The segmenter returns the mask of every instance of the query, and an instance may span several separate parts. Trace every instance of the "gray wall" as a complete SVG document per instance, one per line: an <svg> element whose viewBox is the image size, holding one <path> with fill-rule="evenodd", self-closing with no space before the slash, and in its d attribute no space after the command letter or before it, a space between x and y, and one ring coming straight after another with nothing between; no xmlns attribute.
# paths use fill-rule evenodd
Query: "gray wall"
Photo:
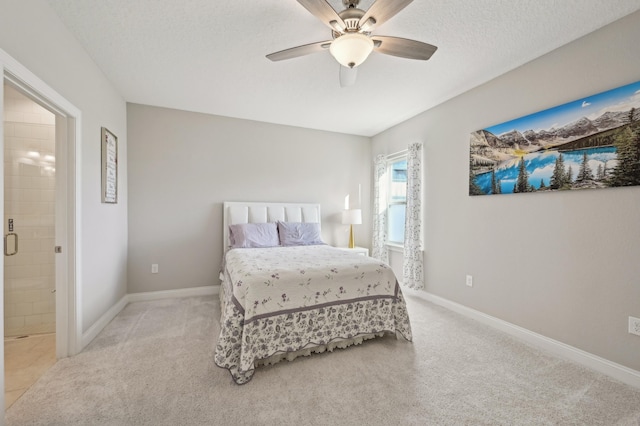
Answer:
<svg viewBox="0 0 640 426"><path fill-rule="evenodd" d="M368 247L370 239L370 204L371 146L368 138L133 104L128 104L129 218L129 293L194 287L219 284L218 273L222 256L222 202L228 201L316 202L321 204L323 220L323 239L329 244L347 246L348 227L340 224L345 195L350 194L353 208L357 205L358 184L362 185L363 224L355 226L356 243ZM151 274L152 263L159 264L159 274Z"/></svg>
<svg viewBox="0 0 640 426"><path fill-rule="evenodd" d="M81 273L79 279L82 298L82 323L84 332L127 293L127 161L126 104L88 55L63 25L44 0L0 1L0 48L36 75L80 110L82 115L81 156L78 160L81 204L81 250L79 254ZM101 157L100 134L101 126L105 126L118 136L119 148L119 182L118 205L101 204Z"/></svg>
<svg viewBox="0 0 640 426"><path fill-rule="evenodd" d="M628 315L640 317L640 187L548 193L468 197L469 134L473 131L606 90L640 80L640 56L637 51L640 38L640 13L635 13L405 122L374 137L372 155L398 151L413 141L424 141L426 175L425 244L425 278L427 291L631 368L640 371L640 337L627 334ZM465 287L465 274L473 274L474 287Z"/></svg>

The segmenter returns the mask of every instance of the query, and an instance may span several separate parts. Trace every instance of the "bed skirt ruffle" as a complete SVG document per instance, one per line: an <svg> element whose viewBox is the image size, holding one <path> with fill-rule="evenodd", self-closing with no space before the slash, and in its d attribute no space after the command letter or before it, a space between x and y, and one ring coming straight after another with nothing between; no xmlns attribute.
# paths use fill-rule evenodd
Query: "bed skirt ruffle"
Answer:
<svg viewBox="0 0 640 426"><path fill-rule="evenodd" d="M235 383L244 384L250 381L257 366L274 364L286 359L292 362L295 358L360 344L364 341L388 334L399 335L409 341L413 338L404 299L401 292L393 299L379 299L347 302L343 304L306 310L299 312L276 315L244 324L243 315L224 293L222 287L220 296L222 312L220 336L215 351L215 364L229 371Z"/></svg>

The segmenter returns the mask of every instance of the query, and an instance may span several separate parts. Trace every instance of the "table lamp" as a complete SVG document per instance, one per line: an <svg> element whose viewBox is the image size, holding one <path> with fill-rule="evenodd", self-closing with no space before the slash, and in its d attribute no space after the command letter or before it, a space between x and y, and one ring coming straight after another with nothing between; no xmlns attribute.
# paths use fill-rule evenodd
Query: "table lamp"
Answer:
<svg viewBox="0 0 640 426"><path fill-rule="evenodd" d="M362 224L362 214L361 209L351 209L349 210L344 210L342 217L342 223L350 225L349 248L355 248L355 242L353 230L353 224Z"/></svg>

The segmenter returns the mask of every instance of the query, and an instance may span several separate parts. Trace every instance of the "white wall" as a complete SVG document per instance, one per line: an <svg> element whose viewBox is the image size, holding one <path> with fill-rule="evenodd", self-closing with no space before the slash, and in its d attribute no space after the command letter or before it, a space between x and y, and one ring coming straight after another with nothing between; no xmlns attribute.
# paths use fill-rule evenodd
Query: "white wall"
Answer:
<svg viewBox="0 0 640 426"><path fill-rule="evenodd" d="M374 137L372 155L397 152L413 141L424 141L426 174L425 245L425 278L427 291L636 370L640 370L640 337L627 334L627 316L640 316L640 187L548 193L473 197L468 196L469 136L471 132L586 96L640 80L640 56L637 51L640 38L640 13L635 13L386 131ZM474 287L465 287L465 274L474 275Z"/></svg>
<svg viewBox="0 0 640 426"><path fill-rule="evenodd" d="M82 324L85 331L105 312L127 293L127 158L126 103L56 16L45 1L37 0L20 1L0 0L0 48L32 72L79 109L82 113L81 156L79 160L81 172L79 179L81 183L81 260ZM119 202L115 205L102 204L100 196L101 184L101 164L100 133L101 125L109 128L119 139Z"/></svg>
<svg viewBox="0 0 640 426"><path fill-rule="evenodd" d="M325 242L346 247L348 240L348 227L340 223L345 195L350 194L353 209L357 205L358 184L362 185L363 224L354 226L356 243L368 247L370 239L370 213L371 150L369 138L264 123L133 104L128 104L129 178L129 293L194 287L219 284L218 275L222 253L222 202L228 201L316 202L321 204L323 224L322 232ZM152 263L159 264L159 274L151 274Z"/></svg>

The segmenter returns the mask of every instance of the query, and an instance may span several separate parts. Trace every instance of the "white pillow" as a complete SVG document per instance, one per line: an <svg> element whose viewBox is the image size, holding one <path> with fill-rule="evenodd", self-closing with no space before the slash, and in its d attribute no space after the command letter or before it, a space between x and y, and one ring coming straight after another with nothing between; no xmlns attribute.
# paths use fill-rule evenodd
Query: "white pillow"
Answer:
<svg viewBox="0 0 640 426"><path fill-rule="evenodd" d="M280 245L285 246L312 245L321 245L325 244L322 240L320 233L320 227L319 223L287 222L278 221L278 228L280 239Z"/></svg>
<svg viewBox="0 0 640 426"><path fill-rule="evenodd" d="M258 248L279 246L279 241L276 223L248 223L246 224L237 224L229 226L230 236L230 248Z"/></svg>

